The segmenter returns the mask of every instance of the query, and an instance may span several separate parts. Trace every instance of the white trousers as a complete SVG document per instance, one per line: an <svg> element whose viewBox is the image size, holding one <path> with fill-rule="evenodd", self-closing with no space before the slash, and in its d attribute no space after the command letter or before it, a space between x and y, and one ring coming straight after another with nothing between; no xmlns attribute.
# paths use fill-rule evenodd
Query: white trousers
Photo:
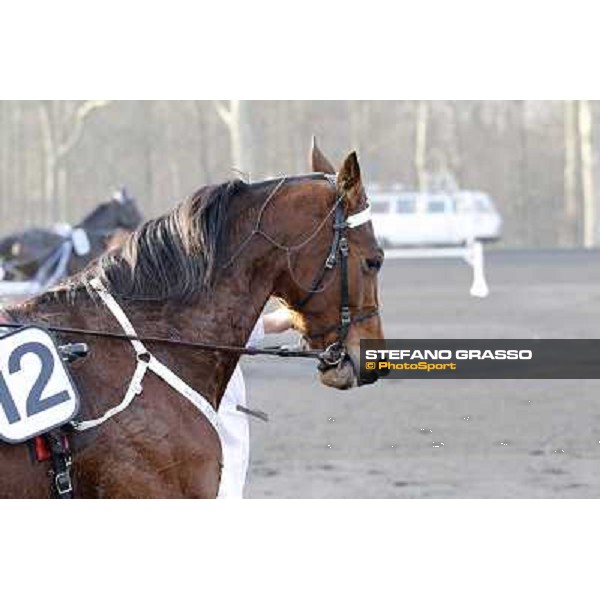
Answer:
<svg viewBox="0 0 600 600"><path fill-rule="evenodd" d="M223 446L223 467L218 497L225 499L242 498L248 468L250 444L249 437L249 427L248 416L236 409L237 405L246 406L246 396L244 379L241 369L238 364L233 374L221 402L218 413L221 425L221 438Z"/></svg>
<svg viewBox="0 0 600 600"><path fill-rule="evenodd" d="M242 499L248 469L250 445L249 434L249 424L248 415L237 410L238 405L247 407L245 383L241 368L238 363L224 394L218 411L221 427L221 438L223 446L223 467L218 495L217 498L230 499ZM251 346L257 346L264 337L264 325L261 317L257 322L246 345Z"/></svg>

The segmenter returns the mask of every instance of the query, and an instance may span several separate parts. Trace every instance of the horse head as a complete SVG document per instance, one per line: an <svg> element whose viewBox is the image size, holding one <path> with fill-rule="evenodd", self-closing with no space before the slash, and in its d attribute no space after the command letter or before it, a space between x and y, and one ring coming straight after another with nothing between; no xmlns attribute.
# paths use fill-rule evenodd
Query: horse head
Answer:
<svg viewBox="0 0 600 600"><path fill-rule="evenodd" d="M122 187L114 193L111 199L98 205L78 226L89 232L102 232L106 234L111 234L119 230L134 231L141 223L143 218L141 213L134 198L128 195L126 189Z"/></svg>
<svg viewBox="0 0 600 600"><path fill-rule="evenodd" d="M320 368L322 384L340 389L375 382L380 375L379 371L371 371L368 377L360 375L360 339L384 339L379 313L378 274L383 262L383 252L377 243L370 219L368 201L363 184L357 155L354 151L346 157L337 173L313 139L312 158L313 171L324 174L330 185L312 186L310 202L312 206L306 208L304 217L299 214L295 222L312 221L313 233L299 242L291 255L290 268L280 280L277 293L295 313L297 328L311 348L327 350Z"/></svg>
<svg viewBox="0 0 600 600"><path fill-rule="evenodd" d="M114 193L110 203L113 207L115 217L119 228L130 231L134 230L140 225L143 220L143 216L138 207L135 198L129 196L125 187L122 187Z"/></svg>

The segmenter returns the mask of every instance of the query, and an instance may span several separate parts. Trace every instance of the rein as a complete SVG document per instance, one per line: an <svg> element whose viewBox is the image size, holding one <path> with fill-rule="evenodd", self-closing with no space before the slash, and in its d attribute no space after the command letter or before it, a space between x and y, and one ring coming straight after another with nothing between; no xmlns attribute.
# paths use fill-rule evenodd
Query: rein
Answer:
<svg viewBox="0 0 600 600"><path fill-rule="evenodd" d="M145 343L163 344L191 348L201 350L208 350L250 355L269 355L283 357L320 358L323 352L316 350L302 350L283 346L267 348L244 347L180 340L156 336L140 336L121 333L61 326L50 326L44 323L31 322L27 323L3 323L0 327L16 329L27 327L38 327L55 333L74 334L112 339L125 342L138 341Z"/></svg>

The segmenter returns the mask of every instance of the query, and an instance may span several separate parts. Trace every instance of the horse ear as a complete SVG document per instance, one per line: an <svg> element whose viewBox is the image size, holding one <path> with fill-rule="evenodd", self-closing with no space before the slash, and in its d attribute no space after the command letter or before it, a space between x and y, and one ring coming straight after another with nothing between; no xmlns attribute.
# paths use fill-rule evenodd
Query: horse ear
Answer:
<svg viewBox="0 0 600 600"><path fill-rule="evenodd" d="M356 152L352 151L345 159L337 175L337 186L339 191L343 193L352 191L358 188L361 184L361 178L360 169Z"/></svg>
<svg viewBox="0 0 600 600"><path fill-rule="evenodd" d="M319 172L329 174L335 174L335 169L329 160L325 156L320 149L317 144L316 136L313 135L312 139L311 158L311 166L313 172Z"/></svg>

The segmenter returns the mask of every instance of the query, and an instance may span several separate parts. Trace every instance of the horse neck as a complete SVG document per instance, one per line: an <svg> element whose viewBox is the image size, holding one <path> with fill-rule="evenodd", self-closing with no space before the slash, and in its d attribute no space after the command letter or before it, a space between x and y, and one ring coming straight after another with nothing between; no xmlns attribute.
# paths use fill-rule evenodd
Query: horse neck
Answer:
<svg viewBox="0 0 600 600"><path fill-rule="evenodd" d="M258 318L287 264L285 253L257 234L232 264L219 270L210 289L200 291L194 300L184 304L175 299L162 301L131 300L114 295L139 336L175 337L183 340L240 347L245 345ZM157 358L169 366L207 398L213 405L217 406L239 358L239 354L213 351L195 351L171 345L162 345L153 350ZM83 286L71 293L70 303L65 293L54 294L48 293L28 303L22 316L31 322L40 319L51 324L75 326L79 328L112 331L120 330L107 307L95 299L90 299L86 290ZM289 237L295 231L282 231L281 223L293 223L293 219L283 218L273 211L263 219L267 230L284 243L289 243ZM232 249L238 248L250 231L244 226L232 241ZM251 224L252 219L243 219Z"/></svg>
<svg viewBox="0 0 600 600"><path fill-rule="evenodd" d="M195 342L241 347L245 345L262 310L270 295L271 282L266 278L253 282L239 273L235 278L222 277L209 294L202 294L198 301L184 305L175 300L162 302L130 301L114 296L133 326L138 336L166 337ZM67 301L67 294L48 292L8 310L12 318L23 323L35 323L109 332L123 332L106 306L96 298L90 298L84 288L69 292L72 298ZM235 353L197 350L171 345L148 345L157 358L169 367L217 408L230 378L239 360L239 355ZM111 353L124 353L123 364L128 365L131 358L131 351L128 344L99 338L87 338L88 343L100 345ZM74 341L83 341L76 335L61 336ZM130 366L124 366L124 377L130 377Z"/></svg>
<svg viewBox="0 0 600 600"><path fill-rule="evenodd" d="M114 215L114 208L109 204L104 203L98 206L89 214L82 219L76 226L85 230L91 230L106 229L115 226L117 220Z"/></svg>

